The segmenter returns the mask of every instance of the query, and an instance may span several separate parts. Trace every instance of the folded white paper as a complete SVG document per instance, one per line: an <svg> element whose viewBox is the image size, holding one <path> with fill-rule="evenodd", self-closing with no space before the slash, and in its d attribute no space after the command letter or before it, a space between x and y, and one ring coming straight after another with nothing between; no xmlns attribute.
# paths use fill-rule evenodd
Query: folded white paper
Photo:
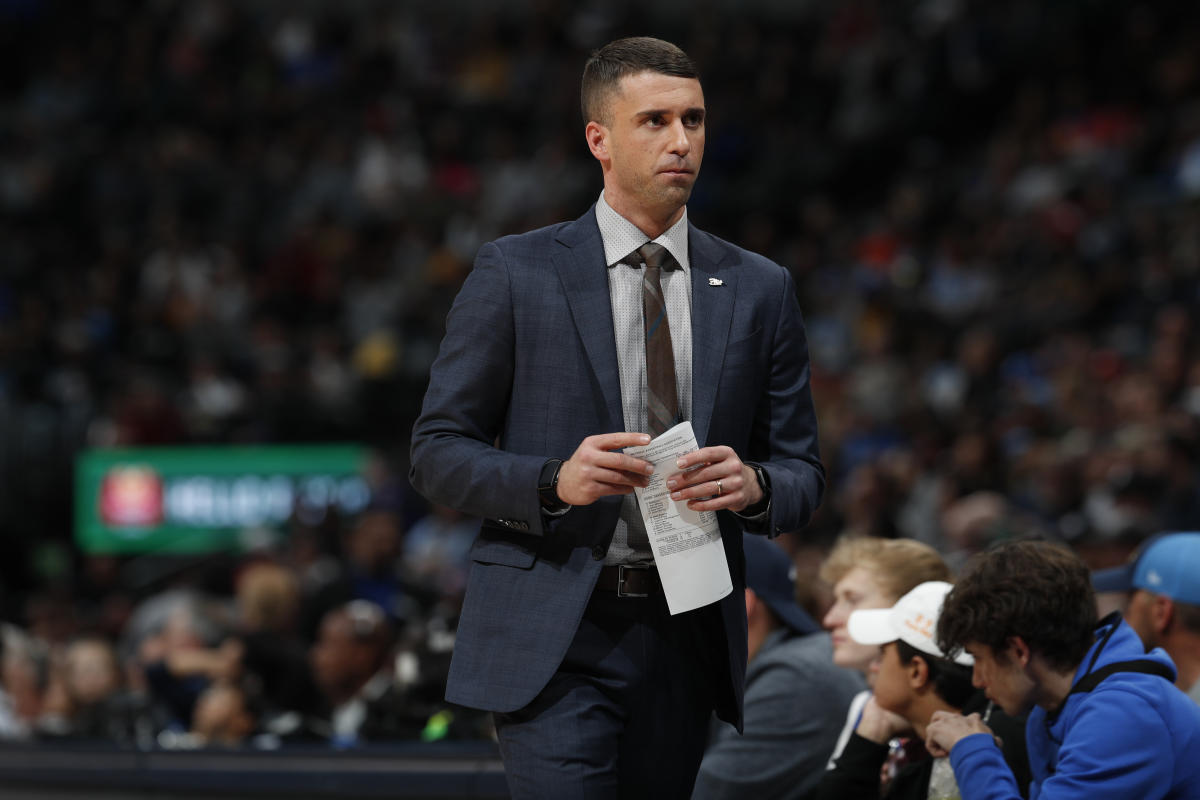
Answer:
<svg viewBox="0 0 1200 800"><path fill-rule="evenodd" d="M658 436L645 446L626 448L624 452L652 463L655 469L646 488L636 488L635 492L671 615L698 608L723 598L732 591L732 584L716 514L710 511L698 512L687 508L686 501L673 501L666 485L667 477L679 471L676 461L679 457L698 448L690 421L684 421Z"/></svg>

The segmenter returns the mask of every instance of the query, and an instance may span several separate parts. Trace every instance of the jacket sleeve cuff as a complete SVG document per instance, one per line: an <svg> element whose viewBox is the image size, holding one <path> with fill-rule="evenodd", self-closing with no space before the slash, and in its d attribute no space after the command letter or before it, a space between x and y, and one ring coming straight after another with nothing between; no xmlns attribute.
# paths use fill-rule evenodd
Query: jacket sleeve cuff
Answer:
<svg viewBox="0 0 1200 800"><path fill-rule="evenodd" d="M1011 769L1005 760L1003 753L990 733L978 733L964 737L955 744L949 755L952 769L964 800L1018 800L1021 796Z"/></svg>

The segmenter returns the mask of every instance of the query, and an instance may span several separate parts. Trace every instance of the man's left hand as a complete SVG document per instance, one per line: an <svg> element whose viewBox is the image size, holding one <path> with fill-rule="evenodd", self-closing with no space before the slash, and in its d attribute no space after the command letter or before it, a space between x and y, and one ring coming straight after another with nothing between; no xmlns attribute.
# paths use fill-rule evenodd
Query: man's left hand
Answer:
<svg viewBox="0 0 1200 800"><path fill-rule="evenodd" d="M743 463L733 449L727 446L713 446L699 449L680 457L677 462L680 471L668 476L667 483L673 500L686 500L688 508L697 511L713 511L724 509L738 512L761 501L763 493L753 469Z"/></svg>
<svg viewBox="0 0 1200 800"><path fill-rule="evenodd" d="M968 736L979 733L986 733L994 736L993 732L982 720L979 714L964 715L946 711L934 711L926 730L926 748L933 757L943 757L948 755L958 741Z"/></svg>

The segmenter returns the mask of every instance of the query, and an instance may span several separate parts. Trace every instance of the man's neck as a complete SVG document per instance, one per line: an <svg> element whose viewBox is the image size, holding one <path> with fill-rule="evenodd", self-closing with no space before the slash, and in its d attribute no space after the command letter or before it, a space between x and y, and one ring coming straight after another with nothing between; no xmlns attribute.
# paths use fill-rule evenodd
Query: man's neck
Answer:
<svg viewBox="0 0 1200 800"><path fill-rule="evenodd" d="M604 194L605 200L613 210L637 227L643 233L652 240L656 239L678 222L684 213L684 206L662 209L645 209L627 201L619 195L606 189Z"/></svg>
<svg viewBox="0 0 1200 800"><path fill-rule="evenodd" d="M1185 692L1189 691L1200 679L1200 636L1185 633L1171 637L1169 641L1163 642L1162 645L1175 664L1177 671L1176 685Z"/></svg>
<svg viewBox="0 0 1200 800"><path fill-rule="evenodd" d="M1034 655L1027 669L1036 686L1035 704L1049 710L1059 708L1065 700L1074 684L1074 680L1078 665L1068 670L1059 670L1052 667L1039 655Z"/></svg>
<svg viewBox="0 0 1200 800"><path fill-rule="evenodd" d="M947 703L930 688L928 692L919 697L910 708L905 716L912 725L916 737L923 741L926 735L926 728L934 712L941 710L956 714L962 714L961 709L953 707Z"/></svg>

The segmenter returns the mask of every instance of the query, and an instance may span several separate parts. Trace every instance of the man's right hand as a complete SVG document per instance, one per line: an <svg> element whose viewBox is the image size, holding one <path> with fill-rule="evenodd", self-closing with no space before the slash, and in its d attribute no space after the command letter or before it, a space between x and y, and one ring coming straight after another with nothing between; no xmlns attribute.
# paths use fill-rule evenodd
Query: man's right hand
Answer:
<svg viewBox="0 0 1200 800"><path fill-rule="evenodd" d="M939 710L934 712L926 730L926 748L933 757L947 757L957 742L966 737L978 733L987 733L992 735L998 747L1002 746L1002 742L982 720L979 714L975 713L965 716L957 713Z"/></svg>
<svg viewBox="0 0 1200 800"><path fill-rule="evenodd" d="M651 463L616 451L626 447L647 445L651 439L649 435L641 433L622 432L596 435L585 438L570 459L563 463L559 473L557 495L563 502L573 506L589 505L601 497L631 493L635 487L645 487L653 470Z"/></svg>

